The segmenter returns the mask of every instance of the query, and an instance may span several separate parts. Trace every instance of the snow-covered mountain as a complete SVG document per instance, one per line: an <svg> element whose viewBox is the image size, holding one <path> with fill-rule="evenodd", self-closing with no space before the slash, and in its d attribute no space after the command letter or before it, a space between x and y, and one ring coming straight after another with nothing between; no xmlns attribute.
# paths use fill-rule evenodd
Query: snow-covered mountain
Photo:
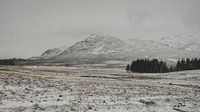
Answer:
<svg viewBox="0 0 200 112"><path fill-rule="evenodd" d="M67 50L67 47L66 46L62 46L64 47L50 49L46 51L43 53L42 54L40 57L42 59L48 59L56 56L63 52L66 48Z"/></svg>
<svg viewBox="0 0 200 112"><path fill-rule="evenodd" d="M198 36L186 35L181 34L163 38L159 41L149 41L145 40L133 39L123 40L109 35L95 34L91 34L89 37L82 41L76 43L70 47L68 48L56 48L45 51L40 57L42 59L46 61L46 62L59 63L68 63L72 64L77 63L100 63L108 61L129 61L138 58L159 58L165 60L174 60L178 58L187 57L196 57L200 55L200 40Z"/></svg>
<svg viewBox="0 0 200 112"><path fill-rule="evenodd" d="M169 36L170 37L165 37L161 39L161 42L169 47L182 50L195 51L200 51L200 36L194 35L178 34L177 35Z"/></svg>
<svg viewBox="0 0 200 112"><path fill-rule="evenodd" d="M44 52L40 57L40 58L44 59L48 59L58 55L63 52L63 50L58 48L52 48L54 49L50 49Z"/></svg>

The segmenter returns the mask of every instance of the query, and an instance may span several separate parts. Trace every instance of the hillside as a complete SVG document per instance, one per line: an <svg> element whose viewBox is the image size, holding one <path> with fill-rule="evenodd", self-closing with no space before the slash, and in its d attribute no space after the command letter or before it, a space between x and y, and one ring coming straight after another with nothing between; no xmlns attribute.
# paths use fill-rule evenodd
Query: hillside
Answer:
<svg viewBox="0 0 200 112"><path fill-rule="evenodd" d="M138 58L157 58L162 59L168 61L176 60L180 58L187 57L198 57L200 54L200 40L198 36L187 35L181 34L171 36L162 38L158 41L143 40L135 39L128 39L126 40L120 39L116 37L108 35L96 34L92 34L85 39L81 41L76 43L70 47L66 48L56 48L45 51L39 58L45 62L52 63L58 63L79 64L83 63L85 64L100 63L108 61L124 61L124 62L132 60Z"/></svg>

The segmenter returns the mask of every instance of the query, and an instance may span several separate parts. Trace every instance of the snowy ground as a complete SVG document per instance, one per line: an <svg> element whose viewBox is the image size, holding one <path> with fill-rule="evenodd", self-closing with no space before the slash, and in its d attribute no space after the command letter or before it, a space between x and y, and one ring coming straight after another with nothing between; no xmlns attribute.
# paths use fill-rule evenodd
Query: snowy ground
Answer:
<svg viewBox="0 0 200 112"><path fill-rule="evenodd" d="M8 67L0 66L0 112L41 112L39 111L48 112L69 112L74 111L87 112L91 112L95 111L100 112L168 112L200 112L200 70L161 74L141 74L133 73L131 74L119 68L112 69L106 68L101 69L78 67L34 67L30 66L20 67Z"/></svg>

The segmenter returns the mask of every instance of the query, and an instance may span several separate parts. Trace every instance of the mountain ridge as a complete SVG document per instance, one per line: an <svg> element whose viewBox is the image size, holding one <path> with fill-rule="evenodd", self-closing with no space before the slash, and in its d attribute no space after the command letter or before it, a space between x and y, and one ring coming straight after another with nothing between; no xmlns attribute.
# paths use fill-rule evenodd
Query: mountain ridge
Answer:
<svg viewBox="0 0 200 112"><path fill-rule="evenodd" d="M56 48L45 51L40 57L40 59L44 60L51 63L51 62L56 63L68 63L72 64L85 63L101 63L107 61L129 61L138 58L157 58L165 60L171 60L180 58L185 57L194 57L199 55L200 53L200 40L198 36L186 35L181 34L168 37L161 38L159 41L148 40L130 39L124 40L113 36L101 34L92 34L83 40L75 43L75 44L67 48L63 49Z"/></svg>

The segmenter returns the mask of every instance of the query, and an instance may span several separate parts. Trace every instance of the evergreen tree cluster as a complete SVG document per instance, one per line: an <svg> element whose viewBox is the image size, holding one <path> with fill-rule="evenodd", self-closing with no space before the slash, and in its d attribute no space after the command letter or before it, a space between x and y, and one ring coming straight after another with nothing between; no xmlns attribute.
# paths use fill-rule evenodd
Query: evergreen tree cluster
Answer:
<svg viewBox="0 0 200 112"><path fill-rule="evenodd" d="M126 71L127 70L129 70L133 72L146 73L162 73L169 72L170 70L170 68L168 68L166 62L162 61L160 61L157 59L151 59L153 60L145 59L137 59L137 60L132 62L131 65L127 65Z"/></svg>
<svg viewBox="0 0 200 112"><path fill-rule="evenodd" d="M178 61L175 68L177 70L175 71L189 70L200 69L200 57L199 59L197 58L192 58L194 59L186 58L188 59L184 59L178 60Z"/></svg>
<svg viewBox="0 0 200 112"><path fill-rule="evenodd" d="M176 66L171 66L173 65L169 66L171 67L167 66L166 62L161 60L160 62L158 59L151 59L153 60L145 59L138 59L134 61L129 65L129 64L127 65L126 70L129 71L141 73L164 73L177 71L188 70L200 69L200 57L199 59L197 58L192 58L194 59L186 58L188 59L184 59L178 60Z"/></svg>
<svg viewBox="0 0 200 112"><path fill-rule="evenodd" d="M0 60L0 65L15 65L15 61L12 59L4 59Z"/></svg>
<svg viewBox="0 0 200 112"><path fill-rule="evenodd" d="M9 59L0 59L0 65L17 65L19 62L26 61L25 59L20 59L13 58Z"/></svg>

